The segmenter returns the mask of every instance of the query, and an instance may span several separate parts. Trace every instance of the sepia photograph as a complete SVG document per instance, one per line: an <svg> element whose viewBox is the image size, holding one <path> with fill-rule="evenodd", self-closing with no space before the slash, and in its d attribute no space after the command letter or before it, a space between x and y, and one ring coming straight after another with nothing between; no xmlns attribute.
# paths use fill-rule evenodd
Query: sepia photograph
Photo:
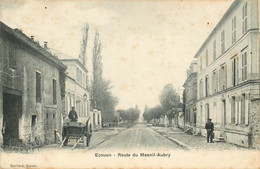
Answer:
<svg viewBox="0 0 260 169"><path fill-rule="evenodd" d="M158 169L225 168L260 168L260 15L260 0L77 0L0 0L0 168L27 168L31 169L46 168L73 168Z"/></svg>

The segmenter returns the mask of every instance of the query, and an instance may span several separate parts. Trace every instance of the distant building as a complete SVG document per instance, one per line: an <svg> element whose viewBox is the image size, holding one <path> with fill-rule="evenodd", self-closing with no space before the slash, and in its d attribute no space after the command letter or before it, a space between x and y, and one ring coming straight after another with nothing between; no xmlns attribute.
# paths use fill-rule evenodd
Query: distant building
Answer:
<svg viewBox="0 0 260 169"><path fill-rule="evenodd" d="M65 93L65 74L66 66L57 58L47 51L36 42L34 41L33 37L29 38L18 29L12 29L0 21L0 132L0 144L3 144L7 146L18 146L32 144L38 144L51 143L55 141L55 130L61 132L61 124Z"/></svg>
<svg viewBox="0 0 260 169"><path fill-rule="evenodd" d="M197 109L196 132L206 136L205 124L210 117L215 125L215 137L224 139L228 142L239 145L248 147L250 146L259 148L260 132L260 119L259 115L260 93L260 79L259 62L260 58L259 11L259 4L258 0L235 0L231 6L202 45L194 57L198 59L198 69L197 82L198 94Z"/></svg>
<svg viewBox="0 0 260 169"><path fill-rule="evenodd" d="M184 93L185 93L184 96L186 98L183 98L184 110L184 115L185 119L184 123L184 127L193 128L196 126L196 112L197 92L197 61L193 61L190 65L188 70L187 71L187 78L183 86L185 88Z"/></svg>
<svg viewBox="0 0 260 169"><path fill-rule="evenodd" d="M93 129L98 129L102 127L102 124L101 111L99 111L95 109L93 109L92 114L92 123Z"/></svg>

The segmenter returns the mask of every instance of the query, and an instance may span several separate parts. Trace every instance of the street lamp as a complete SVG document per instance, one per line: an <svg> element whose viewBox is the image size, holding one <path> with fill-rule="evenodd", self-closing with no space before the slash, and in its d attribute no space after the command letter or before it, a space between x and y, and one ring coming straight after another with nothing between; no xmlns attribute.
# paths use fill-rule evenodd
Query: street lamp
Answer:
<svg viewBox="0 0 260 169"><path fill-rule="evenodd" d="M84 103L83 108L85 112L84 111L84 115L86 115L86 103L87 99L87 95L86 92L83 96Z"/></svg>
<svg viewBox="0 0 260 169"><path fill-rule="evenodd" d="M86 92L83 96L84 101L88 100L87 99L87 95Z"/></svg>

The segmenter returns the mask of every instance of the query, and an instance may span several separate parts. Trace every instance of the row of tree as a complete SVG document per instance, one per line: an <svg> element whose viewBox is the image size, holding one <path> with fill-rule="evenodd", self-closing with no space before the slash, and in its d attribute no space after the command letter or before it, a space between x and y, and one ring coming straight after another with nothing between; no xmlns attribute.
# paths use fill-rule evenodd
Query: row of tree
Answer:
<svg viewBox="0 0 260 169"><path fill-rule="evenodd" d="M177 113L179 109L177 109L182 107L181 101L180 103L180 98L178 94L172 85L173 84L169 84L165 86L164 87L159 95L160 105L154 106L156 107L148 108L146 105L144 111L143 118L148 122L149 122L155 119L159 120L160 118L165 116L166 115L169 120L169 121L171 125L172 120Z"/></svg>
<svg viewBox="0 0 260 169"><path fill-rule="evenodd" d="M136 108L130 108L126 110L117 110L118 114L118 116L120 119L120 121L129 122L127 123L132 123L138 120L140 116L140 109L139 111L138 106L134 107Z"/></svg>

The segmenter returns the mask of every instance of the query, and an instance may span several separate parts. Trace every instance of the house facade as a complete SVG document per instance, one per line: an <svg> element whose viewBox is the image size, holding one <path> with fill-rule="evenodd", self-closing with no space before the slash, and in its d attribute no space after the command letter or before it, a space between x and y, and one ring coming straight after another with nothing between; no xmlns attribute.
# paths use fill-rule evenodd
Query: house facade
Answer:
<svg viewBox="0 0 260 169"><path fill-rule="evenodd" d="M66 85L65 108L64 117L68 115L73 106L74 106L78 116L78 117L83 119L87 117L91 117L92 116L90 112L90 100L88 82L87 83L88 75L88 71L87 69L80 58L74 58L54 49L49 49L52 53L60 58L63 64L67 66L66 77Z"/></svg>
<svg viewBox="0 0 260 169"><path fill-rule="evenodd" d="M2 131L0 135L0 144L3 144L7 146L18 146L26 144L47 144L55 141L55 135L56 131L61 132L61 124L65 93L65 73L66 67L61 61L35 42L33 38L29 38L18 29L12 29L0 21L0 130Z"/></svg>
<svg viewBox="0 0 260 169"><path fill-rule="evenodd" d="M196 112L197 92L197 61L193 61L190 65L188 70L187 71L187 78L183 86L185 91L183 92L185 93L184 96L186 98L183 98L184 110L184 123L183 121L184 128L190 128L195 129L196 125L196 116L197 110Z"/></svg>
<svg viewBox="0 0 260 169"><path fill-rule="evenodd" d="M260 49L259 42L260 38L259 31L259 2L256 0L235 0L211 33L202 45L194 57L198 59L197 90L197 109L196 132L206 136L205 124L210 117L215 125L215 136L218 138L224 138L227 142L248 147L259 147L259 99L260 83L259 60Z"/></svg>

